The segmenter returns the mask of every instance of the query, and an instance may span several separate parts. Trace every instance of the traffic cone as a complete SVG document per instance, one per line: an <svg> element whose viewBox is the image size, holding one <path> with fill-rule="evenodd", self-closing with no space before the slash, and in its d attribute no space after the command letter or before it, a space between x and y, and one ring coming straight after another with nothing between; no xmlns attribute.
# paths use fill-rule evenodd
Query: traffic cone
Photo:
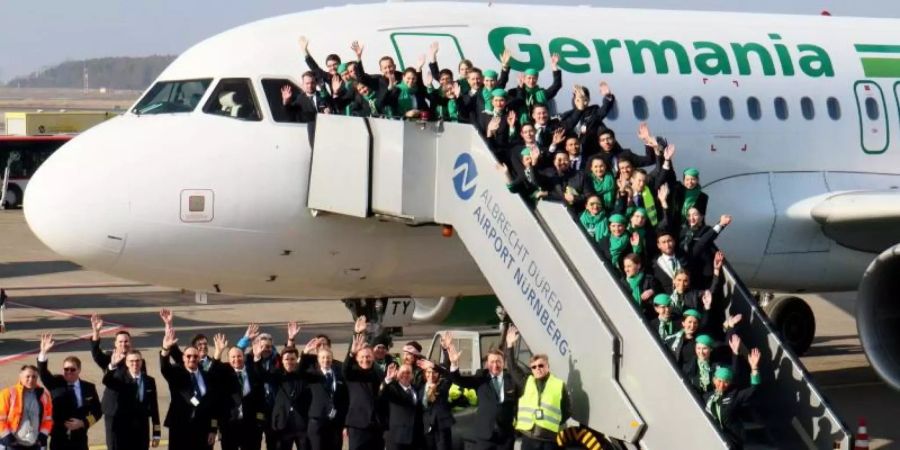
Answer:
<svg viewBox="0 0 900 450"><path fill-rule="evenodd" d="M862 416L859 420L859 424L857 434L856 434L854 450L869 450L869 437L867 431L866 420Z"/></svg>

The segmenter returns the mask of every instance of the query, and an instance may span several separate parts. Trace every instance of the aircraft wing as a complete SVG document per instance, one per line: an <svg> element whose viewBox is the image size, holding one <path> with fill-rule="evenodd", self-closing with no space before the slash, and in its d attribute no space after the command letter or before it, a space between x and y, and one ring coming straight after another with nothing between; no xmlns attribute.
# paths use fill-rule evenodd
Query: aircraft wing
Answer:
<svg viewBox="0 0 900 450"><path fill-rule="evenodd" d="M900 190L855 191L835 194L827 198L813 208L811 212L813 219L822 225L823 233L836 242L848 248L867 252L878 253L900 242Z"/></svg>

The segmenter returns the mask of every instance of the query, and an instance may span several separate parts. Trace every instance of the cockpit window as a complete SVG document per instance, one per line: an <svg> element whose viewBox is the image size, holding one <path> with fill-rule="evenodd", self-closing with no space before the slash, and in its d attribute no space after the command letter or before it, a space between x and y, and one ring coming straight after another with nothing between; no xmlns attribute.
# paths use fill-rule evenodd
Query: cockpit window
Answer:
<svg viewBox="0 0 900 450"><path fill-rule="evenodd" d="M260 111L249 79L237 78L221 79L203 109L204 113L251 121L261 121Z"/></svg>
<svg viewBox="0 0 900 450"><path fill-rule="evenodd" d="M164 81L157 82L132 110L133 113L142 115L147 114L191 113L197 106L211 83L212 79Z"/></svg>

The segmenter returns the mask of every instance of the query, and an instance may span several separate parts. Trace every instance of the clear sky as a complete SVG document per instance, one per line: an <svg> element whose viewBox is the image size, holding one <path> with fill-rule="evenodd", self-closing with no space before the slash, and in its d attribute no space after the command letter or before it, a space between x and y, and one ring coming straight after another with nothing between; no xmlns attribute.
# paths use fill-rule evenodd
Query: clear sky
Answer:
<svg viewBox="0 0 900 450"><path fill-rule="evenodd" d="M109 56L142 56L154 54L177 54L204 38L241 24L266 17L345 3L319 0L0 0L0 82L64 61ZM900 17L900 0L581 0L498 0L494 3L569 4L620 7L744 11L802 14L817 14L824 9L841 16ZM353 3L372 3L367 0L354 0Z"/></svg>

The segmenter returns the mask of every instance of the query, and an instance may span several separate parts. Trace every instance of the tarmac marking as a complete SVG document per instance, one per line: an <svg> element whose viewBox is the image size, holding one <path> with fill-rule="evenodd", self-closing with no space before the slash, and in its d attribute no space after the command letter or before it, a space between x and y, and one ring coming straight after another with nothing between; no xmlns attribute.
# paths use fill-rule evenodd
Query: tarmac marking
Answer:
<svg viewBox="0 0 900 450"><path fill-rule="evenodd" d="M54 315L90 321L89 317L62 310L55 310L29 305L22 303L7 300L6 304L20 307L40 310ZM26 358L39 353L40 349L30 350L10 355L0 357L0 365ZM85 340L91 338L92 333L88 333L58 343L54 346L59 347L79 341ZM103 321L113 326L100 331L101 335L112 333L124 328L124 325L103 320ZM7 322L7 331L10 325Z"/></svg>

